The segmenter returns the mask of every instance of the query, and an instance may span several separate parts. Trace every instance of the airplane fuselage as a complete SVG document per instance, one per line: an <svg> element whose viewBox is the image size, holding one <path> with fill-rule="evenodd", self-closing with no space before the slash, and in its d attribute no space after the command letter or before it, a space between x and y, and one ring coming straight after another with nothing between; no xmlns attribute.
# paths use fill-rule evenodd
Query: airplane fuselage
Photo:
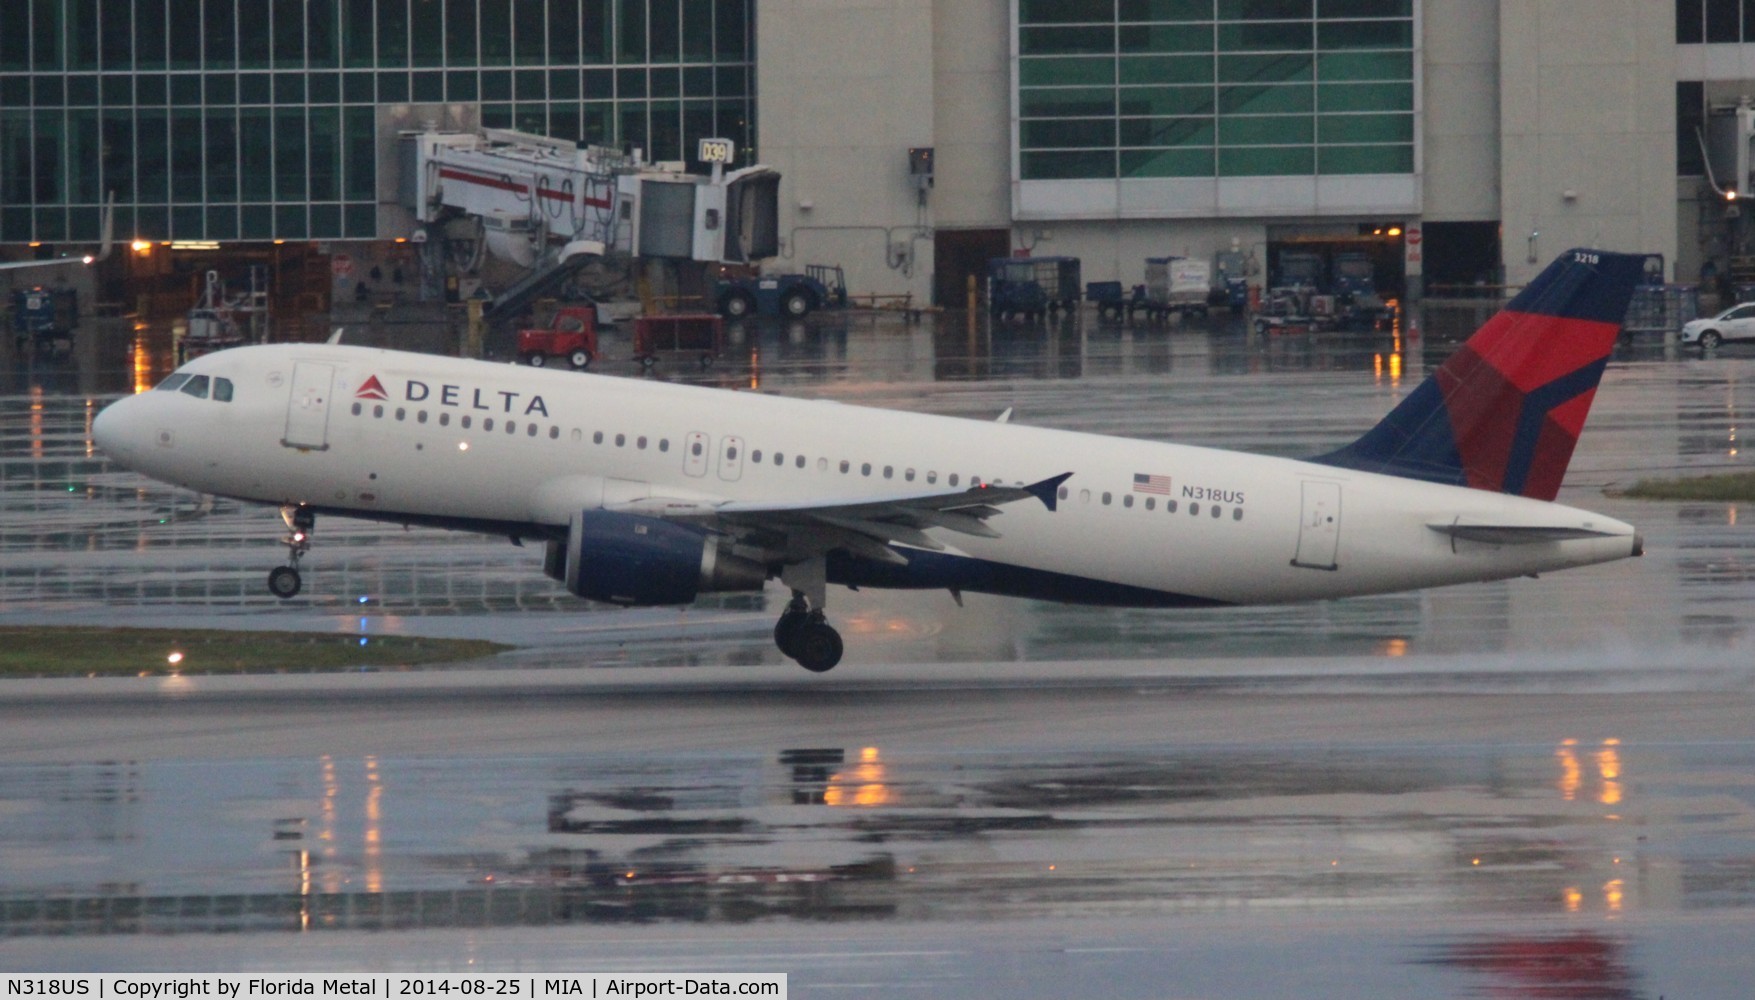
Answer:
<svg viewBox="0 0 1755 1000"><path fill-rule="evenodd" d="M929 527L943 551L892 543L902 564L843 556L829 560L829 582L984 591L1086 603L1157 606L1290 602L1505 578L1613 560L1638 553L1634 528L1599 514L1540 500L1268 456L1000 423L338 345L272 345L215 352L178 371L230 381L230 401L172 390L143 393L104 413L102 446L124 465L190 489L245 500L377 519L448 526L534 538L561 538L580 509L627 510L655 515L725 504L849 501L992 484L1027 485L1069 471L1053 509L1032 501L1009 503L991 522L996 538ZM1510 544L1476 540L1439 529L1460 523L1550 532L1543 540Z"/></svg>

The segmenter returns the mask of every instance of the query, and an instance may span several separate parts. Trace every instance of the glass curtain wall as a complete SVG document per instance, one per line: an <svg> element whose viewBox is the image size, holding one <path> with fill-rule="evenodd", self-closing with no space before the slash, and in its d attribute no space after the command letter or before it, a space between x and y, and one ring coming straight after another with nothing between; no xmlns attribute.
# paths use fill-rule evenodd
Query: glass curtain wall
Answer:
<svg viewBox="0 0 1755 1000"><path fill-rule="evenodd" d="M754 0L0 0L0 243L99 239L104 192L116 192L116 237L164 240L375 238L377 181L376 105L479 101L483 124L605 145L641 147L651 160L688 160L699 137L725 136L750 149L753 117Z"/></svg>
<svg viewBox="0 0 1755 1000"><path fill-rule="evenodd" d="M1023 180L1036 180L1412 173L1415 157L1415 0L1017 0L1019 169Z"/></svg>

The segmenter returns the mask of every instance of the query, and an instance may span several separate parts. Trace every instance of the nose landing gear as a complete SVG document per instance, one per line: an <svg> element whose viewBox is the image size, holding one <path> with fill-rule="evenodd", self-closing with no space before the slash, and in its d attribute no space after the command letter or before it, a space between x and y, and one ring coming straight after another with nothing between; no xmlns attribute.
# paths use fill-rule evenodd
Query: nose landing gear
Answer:
<svg viewBox="0 0 1755 1000"><path fill-rule="evenodd" d="M314 528L315 514L304 506L289 506L282 507L281 514L289 529L289 533L282 539L289 552L287 565L276 567L269 572L267 583L271 593L284 600L296 596L302 588L302 579L298 567L299 559L310 550L310 535Z"/></svg>

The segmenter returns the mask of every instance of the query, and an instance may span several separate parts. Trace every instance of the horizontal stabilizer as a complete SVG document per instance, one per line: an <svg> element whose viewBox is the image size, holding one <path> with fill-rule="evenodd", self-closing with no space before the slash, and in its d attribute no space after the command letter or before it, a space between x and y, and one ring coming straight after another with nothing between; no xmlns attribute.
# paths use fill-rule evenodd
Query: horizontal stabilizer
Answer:
<svg viewBox="0 0 1755 1000"><path fill-rule="evenodd" d="M1575 527L1558 526L1502 525L1457 523L1428 524L1431 530L1455 539L1493 544L1528 544L1590 538L1612 537L1613 533Z"/></svg>

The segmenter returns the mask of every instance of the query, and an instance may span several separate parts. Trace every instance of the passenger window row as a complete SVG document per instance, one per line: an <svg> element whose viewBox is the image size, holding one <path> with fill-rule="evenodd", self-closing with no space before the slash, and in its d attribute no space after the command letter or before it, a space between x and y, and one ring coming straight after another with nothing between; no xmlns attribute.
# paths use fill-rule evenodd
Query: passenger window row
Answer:
<svg viewBox="0 0 1755 1000"><path fill-rule="evenodd" d="M478 425L469 413L458 417L457 425L462 429L473 429L478 426L483 432L492 432L500 425L508 435L517 435L521 428L526 437L537 437L542 433L540 424L532 422L522 424L511 418L497 424L494 417L481 418ZM429 423L429 413L425 409L412 411L402 407L389 408L382 404L372 404L371 416L379 420L388 416L398 421L407 421L411 416L417 424ZM754 449L748 456L751 465L785 467L788 463L786 453ZM927 485L936 485L941 477L935 469L921 472L913 468L902 468L899 477L906 482L924 481ZM595 445L610 443L619 448L628 446L630 439L627 434L593 431L590 440ZM880 470L869 462L859 465L860 476L871 477L875 472L885 479L897 479L898 469L892 465L882 466ZM437 413L436 424L442 427L451 427L452 413L442 410ZM790 460L794 469L806 469L809 461L803 454L794 454ZM652 443L648 437L642 435L631 438L635 449L646 450ZM947 486L959 487L965 478L960 474L952 473L944 478ZM562 433L560 426L550 425L545 436L552 440L559 440ZM659 438L656 443L656 451L668 453L670 445L669 438ZM584 440L584 431L575 427L570 432L570 439L577 444ZM353 416L365 415L365 404L355 400L351 409ZM841 474L851 474L853 466L849 460L840 460L838 467ZM969 475L966 480L971 487L979 487L983 481L979 476ZM704 450L700 441L691 445L692 456L700 457ZM816 464L819 472L829 471L828 459L819 458ZM733 446L726 449L725 458L735 462L738 450Z"/></svg>
<svg viewBox="0 0 1755 1000"><path fill-rule="evenodd" d="M1211 503L1204 506L1199 502L1192 502L1186 506L1190 516L1199 517L1204 513L1211 518L1216 519L1223 517L1225 507L1221 504ZM1136 496L1131 493L1121 494L1120 506L1129 509L1136 508ZM1162 509L1174 515L1180 508L1177 499L1165 498ZM1109 491L1102 491L1099 498L1101 505L1112 506L1115 502L1115 495ZM1145 496L1140 506L1147 511L1156 510L1156 497ZM1079 492L1079 502L1087 504L1092 503L1092 490L1082 488ZM1231 520L1242 521L1245 509L1239 506L1231 508ZM1059 499L1068 500L1071 492L1063 485L1058 492Z"/></svg>

